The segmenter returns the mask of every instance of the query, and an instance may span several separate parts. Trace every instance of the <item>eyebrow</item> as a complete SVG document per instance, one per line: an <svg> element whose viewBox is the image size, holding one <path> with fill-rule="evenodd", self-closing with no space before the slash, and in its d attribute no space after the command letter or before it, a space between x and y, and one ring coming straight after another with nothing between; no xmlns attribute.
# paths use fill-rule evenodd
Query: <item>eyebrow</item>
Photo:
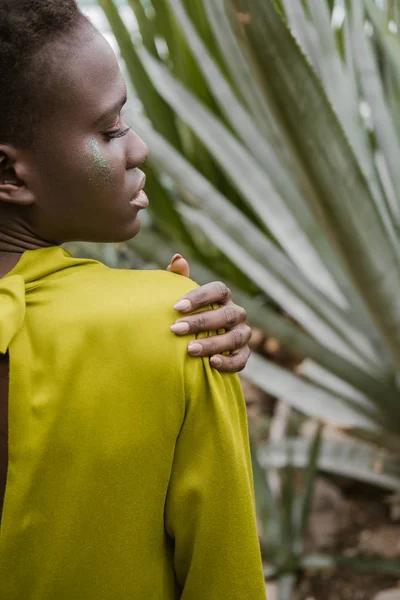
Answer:
<svg viewBox="0 0 400 600"><path fill-rule="evenodd" d="M123 97L117 102L112 106L105 111L99 118L97 118L94 124L95 126L100 124L104 122L107 118L116 113L120 111L122 108L127 102L127 93L125 93Z"/></svg>

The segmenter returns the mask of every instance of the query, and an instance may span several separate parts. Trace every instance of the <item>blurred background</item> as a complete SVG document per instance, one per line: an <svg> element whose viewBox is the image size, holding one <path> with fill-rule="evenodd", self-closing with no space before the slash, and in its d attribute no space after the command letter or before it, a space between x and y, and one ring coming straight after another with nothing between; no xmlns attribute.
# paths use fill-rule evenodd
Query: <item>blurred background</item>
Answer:
<svg viewBox="0 0 400 600"><path fill-rule="evenodd" d="M259 529L269 600L400 600L400 37L400 0L80 0L83 9L109 40L120 59L131 92L124 118L150 147L151 157L145 169L150 206L140 237L124 245L71 244L70 248L76 255L93 257L119 268L166 268L173 253L180 252L190 261L192 278L201 283L220 278L231 287L235 301L246 308L253 328L252 357L242 379L248 409Z"/></svg>

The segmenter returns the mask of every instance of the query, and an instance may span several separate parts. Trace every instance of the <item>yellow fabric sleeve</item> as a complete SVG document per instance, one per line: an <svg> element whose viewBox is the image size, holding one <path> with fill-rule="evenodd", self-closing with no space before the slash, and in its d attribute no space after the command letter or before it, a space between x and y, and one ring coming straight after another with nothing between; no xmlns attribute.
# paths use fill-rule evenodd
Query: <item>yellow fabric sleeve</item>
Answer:
<svg viewBox="0 0 400 600"><path fill-rule="evenodd" d="M180 600L265 600L266 595L255 521L253 488L245 406L238 377L231 375L222 375L210 368L208 360L188 359L185 375L187 386L185 419L177 441L166 505L166 528L174 544L174 566L181 593Z"/></svg>

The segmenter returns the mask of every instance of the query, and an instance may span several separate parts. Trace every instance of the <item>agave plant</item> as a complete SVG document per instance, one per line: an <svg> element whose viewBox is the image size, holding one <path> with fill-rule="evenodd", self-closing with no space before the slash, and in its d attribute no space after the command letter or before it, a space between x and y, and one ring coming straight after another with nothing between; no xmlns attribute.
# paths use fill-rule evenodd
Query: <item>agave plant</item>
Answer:
<svg viewBox="0 0 400 600"><path fill-rule="evenodd" d="M229 282L238 301L247 308L250 321L306 358L294 374L255 354L244 373L251 381L309 417L338 427L348 438L339 442L317 438L312 443L294 436L257 447L253 455L259 511L269 540L265 553L272 570L266 575L282 577L282 597L289 598L295 571L309 565L330 566L346 559L338 557L304 557L301 549L316 466L391 489L400 489L400 472L397 459L400 449L400 243L400 41L396 33L399 14L393 1L383 12L374 1L280 0L129 0L139 26L128 29L115 0L98 0L114 32L134 92L125 117L150 146L151 160L147 168L147 188L151 201L151 225L129 245L129 251L154 264L165 265L174 251L182 251L192 262L192 277L201 283L219 276ZM279 469L283 477L279 520L272 520L275 500L265 480L264 469ZM289 503L293 468L307 468L300 510ZM285 534L284 553L269 541Z"/></svg>
<svg viewBox="0 0 400 600"><path fill-rule="evenodd" d="M400 448L400 395L397 376L400 363L400 160L399 119L400 41L388 26L388 17L370 0L349 2L335 31L330 24L338 5L324 0L302 2L263 0L182 0L130 0L140 28L129 32L113 0L98 0L116 35L131 83L142 104L130 103L127 117L151 147L151 161L148 171L148 189L152 204L152 230L133 242L134 251L160 264L177 245L193 262L193 276L199 280L219 276L229 280L239 301L246 306L251 321L307 358L297 374L289 373L257 355L252 357L245 376L302 412L396 453Z"/></svg>
<svg viewBox="0 0 400 600"><path fill-rule="evenodd" d="M307 445L299 448L298 444L287 444L281 448L279 477L271 477L274 473L268 468L269 475L266 479L265 472L257 458L257 450L253 449L253 469L257 506L257 512L261 530L260 540L265 564L265 577L276 581L277 597L281 600L291 600L298 575L305 570L317 571L339 567L345 567L366 572L381 572L398 577L400 570L399 561L375 557L350 557L338 554L310 553L305 551L305 544L312 504L313 490L318 468L321 468L321 453L324 442L322 438L322 426L320 425ZM276 445L269 444L270 459L276 450ZM308 468L300 472L297 470L298 465ZM276 466L276 462L270 460L268 467Z"/></svg>

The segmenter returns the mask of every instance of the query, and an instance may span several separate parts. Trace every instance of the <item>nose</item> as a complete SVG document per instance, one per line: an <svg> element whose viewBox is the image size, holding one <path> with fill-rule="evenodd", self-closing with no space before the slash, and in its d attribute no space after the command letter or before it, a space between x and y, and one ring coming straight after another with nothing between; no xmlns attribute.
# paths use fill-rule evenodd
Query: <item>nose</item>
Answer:
<svg viewBox="0 0 400 600"><path fill-rule="evenodd" d="M136 168L145 162L148 157L149 153L149 148L141 138L133 131L128 137L129 139L129 143L127 151L127 170Z"/></svg>

